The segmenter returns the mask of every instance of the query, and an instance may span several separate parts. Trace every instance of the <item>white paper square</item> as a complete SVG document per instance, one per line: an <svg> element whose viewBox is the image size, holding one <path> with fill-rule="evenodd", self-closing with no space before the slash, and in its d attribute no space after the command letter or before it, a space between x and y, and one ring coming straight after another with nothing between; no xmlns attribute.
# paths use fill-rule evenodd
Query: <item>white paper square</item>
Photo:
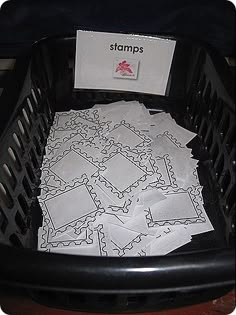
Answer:
<svg viewBox="0 0 236 315"><path fill-rule="evenodd" d="M102 176L118 190L121 192L125 190L135 182L143 176L145 175L145 172L140 168L126 158L122 155L122 154L118 153L115 155L110 159L106 162L104 164L107 168L107 170L102 173Z"/></svg>
<svg viewBox="0 0 236 315"><path fill-rule="evenodd" d="M121 123L117 125L108 133L107 137L108 139L112 138L117 143L121 143L123 147L136 148L134 147L142 146L151 142L151 139L129 124L124 121L121 122Z"/></svg>
<svg viewBox="0 0 236 315"><path fill-rule="evenodd" d="M174 193L166 195L167 198L150 207L151 213L152 213L152 217L154 221L164 221L173 220L198 218L198 215L193 204L188 192L177 192L179 193Z"/></svg>
<svg viewBox="0 0 236 315"><path fill-rule="evenodd" d="M81 178L82 175L85 174L88 176L90 176L97 171L98 168L93 164L91 163L81 155L73 150L72 150L61 159L52 166L51 167L51 171L52 171L58 176L66 182L70 181L76 178Z"/></svg>
<svg viewBox="0 0 236 315"><path fill-rule="evenodd" d="M80 186L71 190L51 198L45 201L46 208L52 221L54 228L57 229L62 227L82 217L87 215L92 212L97 210L97 208L87 189L85 185L80 185Z"/></svg>

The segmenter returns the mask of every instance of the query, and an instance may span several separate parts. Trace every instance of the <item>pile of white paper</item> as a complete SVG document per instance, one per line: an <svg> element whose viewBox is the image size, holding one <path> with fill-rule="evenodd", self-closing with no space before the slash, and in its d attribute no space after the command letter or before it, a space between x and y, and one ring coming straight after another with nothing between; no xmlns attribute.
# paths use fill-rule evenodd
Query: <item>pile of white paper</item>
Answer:
<svg viewBox="0 0 236 315"><path fill-rule="evenodd" d="M144 105L134 101L129 102L122 101L105 105L95 105L92 109L57 113L49 135L42 167L41 184L41 194L38 198L43 212L43 224L38 233L38 250L71 254L120 257L131 256L164 255L190 242L191 236L213 230L204 208L197 170L198 161L192 158L191 150L185 145L196 136L195 134L179 126L168 113L161 112L151 115Z"/></svg>

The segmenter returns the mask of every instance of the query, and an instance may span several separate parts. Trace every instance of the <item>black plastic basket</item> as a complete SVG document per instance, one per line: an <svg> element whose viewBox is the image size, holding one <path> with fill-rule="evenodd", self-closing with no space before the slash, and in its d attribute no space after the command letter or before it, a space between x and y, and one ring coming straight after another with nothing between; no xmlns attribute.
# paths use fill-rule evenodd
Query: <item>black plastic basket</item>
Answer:
<svg viewBox="0 0 236 315"><path fill-rule="evenodd" d="M235 269L234 236L235 201L234 197L235 181L235 133L234 104L230 76L227 65L221 57L209 47L184 39L177 39L176 47L170 73L166 95L162 96L127 92L81 91L73 90L75 50L75 37L56 37L40 41L34 45L28 56L17 59L15 71L0 99L0 243L0 283L5 286L26 288L31 296L39 302L47 305L61 308L113 312L119 312L156 310L184 305L192 304L222 296L234 287ZM74 256L39 252L35 250L37 246L37 230L42 222L41 210L37 201L40 181L40 167L42 162L46 141L55 111L90 108L94 103L107 103L121 99L142 101L148 108L159 108L171 113L179 124L199 134L190 144L195 157L200 160L199 167L199 176L203 191L204 205L215 230L201 235L195 236L191 243L166 256L122 258Z"/></svg>

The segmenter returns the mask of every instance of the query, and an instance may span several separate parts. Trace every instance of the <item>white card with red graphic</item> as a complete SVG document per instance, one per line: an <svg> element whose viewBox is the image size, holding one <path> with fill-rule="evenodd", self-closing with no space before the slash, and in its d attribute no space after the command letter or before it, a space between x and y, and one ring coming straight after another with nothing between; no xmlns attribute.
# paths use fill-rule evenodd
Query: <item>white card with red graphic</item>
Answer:
<svg viewBox="0 0 236 315"><path fill-rule="evenodd" d="M75 79L74 88L79 89L93 89L126 91L165 95L169 77L170 70L175 49L176 41L172 40L149 36L126 34L85 31L77 30L75 70Z"/></svg>

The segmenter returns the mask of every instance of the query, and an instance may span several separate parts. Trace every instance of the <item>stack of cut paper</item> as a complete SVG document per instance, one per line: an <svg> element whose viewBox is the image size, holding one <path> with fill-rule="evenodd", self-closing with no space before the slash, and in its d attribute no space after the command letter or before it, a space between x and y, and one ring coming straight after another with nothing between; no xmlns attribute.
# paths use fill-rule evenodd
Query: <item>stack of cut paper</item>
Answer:
<svg viewBox="0 0 236 315"><path fill-rule="evenodd" d="M124 257L131 256L164 255L190 242L193 235L213 230L204 208L197 170L198 161L192 158L191 150L185 145L194 138L195 134L179 126L169 114L161 112L151 115L144 105L134 101L129 102L121 101L112 104L96 105L88 110L57 112L49 135L42 167L41 184L41 193L38 199L43 212L43 224L38 233L38 249L44 251L69 254Z"/></svg>

